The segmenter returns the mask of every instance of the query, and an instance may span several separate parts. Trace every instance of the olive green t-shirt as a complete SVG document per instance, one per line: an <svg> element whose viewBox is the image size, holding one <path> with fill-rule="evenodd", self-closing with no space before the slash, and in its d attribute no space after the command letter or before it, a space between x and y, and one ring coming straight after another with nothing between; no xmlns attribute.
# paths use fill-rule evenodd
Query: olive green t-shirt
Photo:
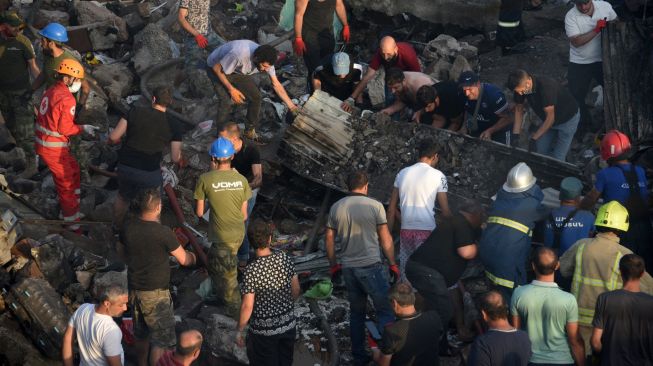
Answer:
<svg viewBox="0 0 653 366"><path fill-rule="evenodd" d="M29 69L27 61L35 57L32 45L25 36L20 34L15 38L5 39L0 36L0 90L17 91L30 89Z"/></svg>
<svg viewBox="0 0 653 366"><path fill-rule="evenodd" d="M203 174L199 178L195 189L194 196L195 200L207 200L211 211L209 219L210 224L209 231L209 240L214 243L232 243L242 241L245 233L244 217L241 210L242 204L249 199L252 195L251 189L246 178L234 170L223 171L213 170Z"/></svg>
<svg viewBox="0 0 653 366"><path fill-rule="evenodd" d="M45 77L46 88L48 88L56 82L55 77L56 71L62 61L66 59L70 59L78 61L69 51L65 50L62 54L57 57L54 57L50 55L44 54L44 66L43 70Z"/></svg>

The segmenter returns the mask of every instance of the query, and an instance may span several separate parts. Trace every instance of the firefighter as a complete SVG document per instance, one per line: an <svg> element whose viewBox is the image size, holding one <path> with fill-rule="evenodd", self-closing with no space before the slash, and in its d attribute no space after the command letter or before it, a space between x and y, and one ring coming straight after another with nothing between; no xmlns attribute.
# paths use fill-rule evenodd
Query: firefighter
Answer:
<svg viewBox="0 0 653 366"><path fill-rule="evenodd" d="M594 187L582 202L581 207L589 210L593 208L599 197L603 198L604 202L615 200L625 206L629 213L630 219L629 229L621 238L622 245L643 257L648 269L653 268L653 230L650 219L648 206L649 194L647 190L647 182L644 169L629 162L631 146L628 136L618 131L610 130L601 141L601 158L607 161L609 167L602 169L596 176L596 181Z"/></svg>
<svg viewBox="0 0 653 366"><path fill-rule="evenodd" d="M502 52L502 56L518 53L523 53L528 49L517 46L526 39L522 18L523 0L501 0L496 38L496 42L501 48Z"/></svg>
<svg viewBox="0 0 653 366"><path fill-rule="evenodd" d="M617 201L611 201L599 208L596 217L595 226L597 234L594 238L582 239L576 242L560 259L560 271L563 277L571 278L571 293L577 298L580 330L582 336L586 343L586 350L590 350L589 343L592 329L591 324L594 316L596 301L599 295L604 292L616 290L622 288L622 281L619 269L619 261L624 255L633 253L629 249L621 245L619 237L629 230L629 214L627 209ZM653 279L647 272L641 279L642 292L650 294L653 289Z"/></svg>
<svg viewBox="0 0 653 366"><path fill-rule="evenodd" d="M90 125L78 125L74 123L76 102L70 90L75 83L83 79L84 75L83 66L76 60L67 59L60 62L55 73L56 82L43 95L37 111L37 121L35 127L35 144L36 152L47 165L52 174L57 192L64 221L74 222L80 219L79 209L80 199L80 170L77 162L70 152L70 137L80 134L83 130L93 136L98 127ZM79 225L72 225L68 228L75 231L79 229Z"/></svg>
<svg viewBox="0 0 653 366"><path fill-rule="evenodd" d="M479 257L485 268L485 273L488 280L496 286L509 302L513 289L518 285L526 284L526 265L531 246L532 230L536 222L546 217L548 213L546 208L541 204L544 196L531 170L526 163L520 162L509 171L506 182L497 194L496 199L490 209L486 227L482 234L479 244Z"/></svg>

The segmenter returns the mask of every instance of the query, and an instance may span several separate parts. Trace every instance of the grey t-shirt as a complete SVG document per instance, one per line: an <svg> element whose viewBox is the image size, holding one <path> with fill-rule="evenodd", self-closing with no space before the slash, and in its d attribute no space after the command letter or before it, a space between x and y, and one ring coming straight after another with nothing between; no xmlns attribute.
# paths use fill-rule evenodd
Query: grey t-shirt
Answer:
<svg viewBox="0 0 653 366"><path fill-rule="evenodd" d="M338 201L331 207L328 220L327 227L335 230L337 239L341 241L341 249L339 254L343 268L354 267L365 267L380 262L381 256L377 231L377 225L387 224L385 209L380 202L362 195L351 195Z"/></svg>
<svg viewBox="0 0 653 366"><path fill-rule="evenodd" d="M207 58L207 65L212 68L215 64L220 63L225 74L228 75L234 73L246 75L257 73L258 70L251 60L252 55L259 45L251 40L234 40L226 43L214 50ZM267 72L271 76L276 76L275 68L272 65Z"/></svg>

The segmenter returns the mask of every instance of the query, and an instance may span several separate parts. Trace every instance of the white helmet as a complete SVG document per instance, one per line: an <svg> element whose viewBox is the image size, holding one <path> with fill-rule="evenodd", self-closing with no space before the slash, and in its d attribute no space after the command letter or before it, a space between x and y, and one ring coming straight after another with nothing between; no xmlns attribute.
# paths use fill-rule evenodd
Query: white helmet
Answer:
<svg viewBox="0 0 653 366"><path fill-rule="evenodd" d="M504 190L511 193L518 193L526 191L535 185L536 179L533 175L532 171L525 162L520 162L512 168L507 175L507 179L503 186Z"/></svg>

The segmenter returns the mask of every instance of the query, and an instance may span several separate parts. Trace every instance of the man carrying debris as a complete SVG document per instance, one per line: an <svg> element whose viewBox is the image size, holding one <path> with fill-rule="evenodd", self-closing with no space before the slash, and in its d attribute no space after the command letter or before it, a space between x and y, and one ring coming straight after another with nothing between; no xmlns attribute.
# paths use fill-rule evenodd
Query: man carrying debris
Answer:
<svg viewBox="0 0 653 366"><path fill-rule="evenodd" d="M531 246L532 230L536 221L542 220L549 213L542 203L544 196L530 168L525 163L520 162L509 171L506 181L498 193L490 209L486 227L483 232L479 244L479 257L485 268L485 275L497 288L509 302L513 291L518 285L526 284L526 265Z"/></svg>
<svg viewBox="0 0 653 366"><path fill-rule="evenodd" d="M30 41L19 32L23 22L17 14L8 11L0 14L0 111L7 127L16 141L17 147L21 148L27 159L27 165L21 176L28 179L37 172L36 155L34 149L34 118L32 102L32 92L30 82L30 73L33 78L38 78L41 73L36 63L34 50ZM16 150L12 152L0 152L0 163L5 166L11 166L20 151Z"/></svg>
<svg viewBox="0 0 653 366"><path fill-rule="evenodd" d="M508 112L509 108L508 102L501 88L493 84L487 83L482 83L478 75L471 71L465 71L459 76L458 84L462 89L465 96L465 114L462 125L459 132L465 134L485 140L491 140L505 144L515 146L518 141L518 136L512 135L510 127L513 121Z"/></svg>
<svg viewBox="0 0 653 366"><path fill-rule="evenodd" d="M342 38L345 43L348 43L350 39L350 30L347 17L345 5L343 0L295 0L294 30L295 38L293 43L293 47L297 56L303 56L308 72L308 82L309 92L312 85L312 77L313 73L323 60L334 52L335 46L335 41L333 27L334 16L334 11L343 26L342 33Z"/></svg>
<svg viewBox="0 0 653 366"><path fill-rule="evenodd" d="M549 156L564 162L570 147L580 119L580 114L578 105L568 89L552 78L530 75L526 71L517 69L508 76L507 87L514 92L515 110L513 131L518 135L521 131L524 114L524 104L527 102L536 115L541 119L542 123L530 137L529 142L529 151L534 146L537 153Z"/></svg>
<svg viewBox="0 0 653 366"><path fill-rule="evenodd" d="M617 16L609 2L588 0L572 0L575 6L568 11L565 17L565 30L570 43L569 62L567 76L569 89L580 107L581 119L581 127L590 131L592 119L585 101L592 79L602 86L603 82L601 31L607 26L607 22L615 20Z"/></svg>
<svg viewBox="0 0 653 366"><path fill-rule="evenodd" d="M62 339L62 358L64 366L74 366L74 356L73 349L76 343L79 350L81 365L97 365L120 366L124 365L124 353L122 345L122 331L113 319L115 317L119 318L127 310L128 296L127 290L119 285L110 285L99 292L97 304L82 304L71 317Z"/></svg>
<svg viewBox="0 0 653 366"><path fill-rule="evenodd" d="M208 270L212 283L213 289L219 300L225 303L227 314L237 320L241 302L238 288L237 275L237 253L242 244L245 233L245 223L248 209L247 204L252 195L250 187L246 178L233 169L231 164L235 151L232 142L220 136L212 145L210 150L211 162L211 171L203 174L198 179L194 194L196 202L196 213L199 218L205 215L205 199L210 207L208 240L212 243L208 257Z"/></svg>
<svg viewBox="0 0 653 366"><path fill-rule="evenodd" d="M207 65L212 70L208 72L209 76L214 83L215 90L219 97L219 101L216 121L218 125L224 124L231 112L230 100L236 104L248 103L245 137L249 139L257 139L256 128L259 122L262 99L261 93L252 75L259 72L266 72L276 93L291 111L295 111L297 107L292 101L277 77L274 65L277 59L278 51L272 47L267 45L260 46L256 43L249 40L237 40L226 43L215 50L207 58Z"/></svg>
<svg viewBox="0 0 653 366"><path fill-rule="evenodd" d="M160 223L162 204L159 188L150 188L140 192L132 205L135 215L124 225L120 234L120 241L124 245L128 272L129 300L133 319L138 365L147 366L149 353L149 365L155 365L164 353L176 345L174 311L169 289L170 283L170 255L182 266L193 266L197 261L194 253L184 250L170 229Z"/></svg>
<svg viewBox="0 0 653 366"><path fill-rule="evenodd" d="M366 72L361 81L356 87L347 103L343 103L342 107L346 110L349 108L348 103L353 104L363 93L368 83L375 77L376 73L382 66L386 71L391 68L396 67L403 71L416 72L422 72L421 67L416 53L413 47L409 43L403 42L397 43L393 37L389 36L385 36L380 41L379 48L373 57ZM394 101L394 96L386 84L385 91L385 107L390 106Z"/></svg>
<svg viewBox="0 0 653 366"><path fill-rule="evenodd" d="M417 90L416 96L417 106L421 115L418 122L431 125L434 127L458 131L461 127L466 98L455 81L442 81L431 85L424 85Z"/></svg>
<svg viewBox="0 0 653 366"><path fill-rule="evenodd" d="M169 143L172 162L181 164L183 162L182 155L182 139L183 131L178 121L173 117L165 113L172 100L172 94L169 88L160 86L154 90L150 106L133 106L126 117L119 120L115 128L109 133L108 142L118 144L124 135L125 139L119 152L117 171L119 191L114 202L114 226L120 228L130 201L143 189L161 187L163 180L161 172L161 164L163 151Z"/></svg>
<svg viewBox="0 0 653 366"><path fill-rule="evenodd" d="M409 257L418 249L436 227L435 210L436 200L444 217L451 217L447 196L448 186L446 176L440 171L435 168L440 158L441 146L430 140L423 140L418 147L418 162L401 170L396 176L388 208L388 228L392 231L396 219L401 223L400 239L400 249L399 253L401 280L405 280L405 267Z"/></svg>
<svg viewBox="0 0 653 366"><path fill-rule="evenodd" d="M381 248L389 263L390 275L396 280L399 275L399 270L394 257L394 248L391 235L388 228L384 207L381 203L367 196L369 184L367 174L361 171L350 174L348 180L350 195L336 202L331 208L328 219L325 240L327 254L331 267L330 271L333 276L342 270L349 297L350 309L350 329L352 349L355 365L367 365L369 357L365 349L365 323L368 296L372 299L378 320L378 329L382 330L385 325L394 320L388 299L388 278L381 262ZM336 236L340 243L340 264L337 263L335 250Z"/></svg>
<svg viewBox="0 0 653 366"><path fill-rule="evenodd" d="M201 350L203 339L202 334L198 331L193 329L180 333L178 341L175 350L166 352L159 360L155 366L190 366L199 357Z"/></svg>
<svg viewBox="0 0 653 366"><path fill-rule="evenodd" d="M393 104L381 110L380 112L391 116L409 107L414 121L419 121L422 112L417 100L417 91L424 86L430 86L434 84L434 80L429 76L420 72L405 72L397 68L386 69L385 80L386 85L395 96Z"/></svg>
<svg viewBox="0 0 653 366"><path fill-rule="evenodd" d="M351 95L354 89L361 79L362 71L362 65L351 62L348 54L343 52L339 52L334 54L329 62L324 63L316 68L312 76L312 84L314 90L322 90L334 97L344 101ZM353 105L353 101L349 100L348 105Z"/></svg>
<svg viewBox="0 0 653 366"><path fill-rule="evenodd" d="M38 108L37 120L35 126L35 142L36 152L47 165L52 173L59 200L64 221L72 222L79 221L80 217L79 207L80 203L80 170L77 162L70 152L70 138L83 132L93 135L98 127L90 125L76 125L75 120L76 102L70 90L77 81L84 79L84 69L78 61L66 59L59 64L55 77L56 83L45 92ZM74 231L79 229L79 225L73 225L69 228Z"/></svg>

